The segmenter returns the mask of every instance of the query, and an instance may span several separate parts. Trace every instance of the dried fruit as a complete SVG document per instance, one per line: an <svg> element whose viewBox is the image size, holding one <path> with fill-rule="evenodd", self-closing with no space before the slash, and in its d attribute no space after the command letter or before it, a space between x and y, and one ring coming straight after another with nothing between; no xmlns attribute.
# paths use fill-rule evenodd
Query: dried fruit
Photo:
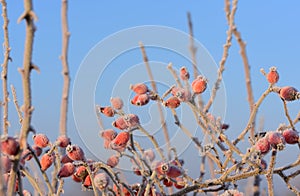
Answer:
<svg viewBox="0 0 300 196"><path fill-rule="evenodd" d="M279 94L282 99L286 101L292 101L298 99L299 99L299 95L298 90L293 87L288 86L284 86L286 87L282 87L279 91Z"/></svg>
<svg viewBox="0 0 300 196"><path fill-rule="evenodd" d="M73 174L72 177L73 181L78 182L82 182L82 179L78 178L77 176Z"/></svg>
<svg viewBox="0 0 300 196"><path fill-rule="evenodd" d="M137 94L144 94L148 92L149 91L147 86L145 84L141 83L136 83L138 84L130 85L130 89L132 90Z"/></svg>
<svg viewBox="0 0 300 196"><path fill-rule="evenodd" d="M283 136L278 132L272 131L273 132L268 132L266 137L268 137L268 140L271 146L276 149L281 150L283 150L285 145L285 140Z"/></svg>
<svg viewBox="0 0 300 196"><path fill-rule="evenodd" d="M177 189L181 189L184 188L186 183L185 182L183 178L182 177L178 177L174 180L176 180L176 184L175 182L174 185Z"/></svg>
<svg viewBox="0 0 300 196"><path fill-rule="evenodd" d="M286 143L291 144L295 144L299 143L299 135L297 131L290 129L286 129L288 130L284 130L282 134L285 139Z"/></svg>
<svg viewBox="0 0 300 196"><path fill-rule="evenodd" d="M70 157L66 154L62 156L61 159L61 163L66 164L64 163L69 163L73 162L72 158L71 160Z"/></svg>
<svg viewBox="0 0 300 196"><path fill-rule="evenodd" d="M180 106L180 101L177 97L173 96L169 98L165 101L165 106L171 108L178 108L176 107Z"/></svg>
<svg viewBox="0 0 300 196"><path fill-rule="evenodd" d="M45 153L41 158L40 163L42 172L43 171L45 171L53 164L54 158L52 154Z"/></svg>
<svg viewBox="0 0 300 196"><path fill-rule="evenodd" d="M139 121L139 117L137 115L133 114L128 114L124 116L124 119L126 123L128 126L128 128L132 129L137 127L140 123Z"/></svg>
<svg viewBox="0 0 300 196"><path fill-rule="evenodd" d="M135 95L131 101L131 104L138 106L143 106L147 104L148 103L149 103L150 98L148 94L138 94L136 95Z"/></svg>
<svg viewBox="0 0 300 196"><path fill-rule="evenodd" d="M85 159L84 153L82 149L79 146L75 145L68 145L66 149L67 153L67 154L69 157L71 159L75 161L84 161Z"/></svg>
<svg viewBox="0 0 300 196"><path fill-rule="evenodd" d="M256 143L255 146L258 151L262 154L265 154L269 152L270 148L270 144L267 137L262 137L264 138L260 138Z"/></svg>
<svg viewBox="0 0 300 196"><path fill-rule="evenodd" d="M83 186L87 188L91 188L92 186L92 182L90 176L91 175L87 175L84 180L83 182Z"/></svg>
<svg viewBox="0 0 300 196"><path fill-rule="evenodd" d="M192 89L194 93L198 94L202 93L206 90L207 86L207 80L206 78L202 76L198 76L192 83Z"/></svg>
<svg viewBox="0 0 300 196"><path fill-rule="evenodd" d="M111 104L114 109L118 110L122 109L123 105L123 102L121 98L117 97L111 97L110 100Z"/></svg>
<svg viewBox="0 0 300 196"><path fill-rule="evenodd" d="M108 106L106 107L100 107L100 112L106 116L109 117L113 117L115 113L114 109L112 107Z"/></svg>
<svg viewBox="0 0 300 196"><path fill-rule="evenodd" d="M35 145L33 145L32 148L34 151L37 157L38 156L39 157L42 153L43 152L42 148L39 147Z"/></svg>
<svg viewBox="0 0 300 196"><path fill-rule="evenodd" d="M19 149L19 143L15 138L8 136L2 136L1 139L1 151L3 154L10 155L16 155L18 153Z"/></svg>
<svg viewBox="0 0 300 196"><path fill-rule="evenodd" d="M186 67L184 67L184 66L180 68L180 76L181 80L188 80L190 77L190 75Z"/></svg>
<svg viewBox="0 0 300 196"><path fill-rule="evenodd" d="M109 178L107 174L105 173L99 173L95 175L94 179L94 183L97 188L101 191L102 191L108 186L109 182Z"/></svg>
<svg viewBox="0 0 300 196"><path fill-rule="evenodd" d="M75 171L74 176L82 181L83 181L88 174L87 170L86 170L85 166L81 166L77 167Z"/></svg>
<svg viewBox="0 0 300 196"><path fill-rule="evenodd" d="M183 174L183 170L180 168L174 165L169 165L169 167L166 172L166 175L170 178L175 178L181 176Z"/></svg>
<svg viewBox="0 0 300 196"><path fill-rule="evenodd" d="M39 147L42 148L44 148L48 146L49 144L49 138L44 134L35 134L37 135L33 135L34 144Z"/></svg>
<svg viewBox="0 0 300 196"><path fill-rule="evenodd" d="M70 143L71 145L70 138L65 135L60 135L57 139L57 140L59 147L64 148L66 148Z"/></svg>
<svg viewBox="0 0 300 196"><path fill-rule="evenodd" d="M267 77L267 79L270 84L274 84L278 82L279 78L279 73L278 75L277 68L275 67L271 67L269 72L266 77Z"/></svg>

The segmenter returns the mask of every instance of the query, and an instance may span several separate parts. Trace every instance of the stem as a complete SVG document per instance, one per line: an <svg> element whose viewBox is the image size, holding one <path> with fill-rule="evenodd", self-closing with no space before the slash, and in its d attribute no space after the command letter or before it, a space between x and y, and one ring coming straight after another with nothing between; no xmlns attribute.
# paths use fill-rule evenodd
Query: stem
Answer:
<svg viewBox="0 0 300 196"><path fill-rule="evenodd" d="M1 77L2 81L3 101L2 103L3 107L3 134L6 135L8 134L8 127L9 123L8 118L8 103L9 99L8 97L7 82L8 62L11 58L10 57L10 53L11 47L10 49L9 41L8 24L9 22L7 14L7 4L5 0L1 0L2 8L3 25L4 37L4 41L3 45L4 49L4 58L2 66L2 70Z"/></svg>
<svg viewBox="0 0 300 196"><path fill-rule="evenodd" d="M32 67L32 58L33 42L35 29L33 19L37 18L36 17L33 10L32 0L24 0L24 12L19 19L25 19L26 23L26 30L25 45L23 63L23 67L20 71L22 77L23 93L23 109L24 117L22 123L19 140L20 144L20 150L18 154L14 163L13 168L11 171L10 179L8 183L8 189L7 194L12 195L14 190L16 178L16 173L18 169L20 156L23 150L27 149L27 137L30 130L31 118L33 108L31 104L31 93L30 78L30 74Z"/></svg>
<svg viewBox="0 0 300 196"><path fill-rule="evenodd" d="M60 135L67 135L67 121L68 101L69 94L70 80L69 72L68 57L68 49L70 33L68 29L68 20L67 16L68 6L68 0L62 0L61 14L62 26L62 53L60 57L62 64L63 85L62 98L61 103L60 124Z"/></svg>
<svg viewBox="0 0 300 196"><path fill-rule="evenodd" d="M277 152L276 148L275 150L274 148L272 151L272 154L269 167L267 172L266 176L268 187L268 194L271 196L275 195L274 194L273 179L273 174L275 163Z"/></svg>
<svg viewBox="0 0 300 196"><path fill-rule="evenodd" d="M142 42L139 43L141 50L142 54L145 65L150 79L152 88L155 93L157 93L157 89L155 81L149 64L148 59L144 46ZM163 116L163 114L162 107L160 103L157 103L158 110L160 118L160 123L162 126L163 131L167 147L168 151L168 155L170 154L169 152L171 147L170 144L170 139L168 131L165 120Z"/></svg>

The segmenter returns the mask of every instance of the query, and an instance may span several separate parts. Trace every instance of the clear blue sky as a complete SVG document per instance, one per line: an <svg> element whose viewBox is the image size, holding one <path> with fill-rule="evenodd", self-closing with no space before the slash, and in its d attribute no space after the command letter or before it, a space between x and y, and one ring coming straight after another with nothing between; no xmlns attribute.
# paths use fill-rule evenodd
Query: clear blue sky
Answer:
<svg viewBox="0 0 300 196"><path fill-rule="evenodd" d="M202 43L217 63L221 59L226 36L227 24L225 18L224 1L191 1L179 2L169 1L103 1L69 1L69 29L71 33L69 52L69 59L71 82L71 95L76 74L82 62L90 50L99 42L105 38L119 31L141 25L161 25L177 29L184 32L188 32L187 19L186 15L187 11L191 12L195 38ZM247 52L251 69L253 89L256 101L268 85L259 71L260 67L266 70L271 66L277 66L280 76L279 86L290 85L300 89L299 73L300 31L299 21L300 15L300 2L295 0L286 2L280 1L240 1L236 15L236 24L244 39L247 43ZM32 87L34 111L32 124L38 130L47 133L52 140L56 138L58 129L62 83L60 55L61 51L61 34L60 11L61 1L33 1L35 11L39 19L36 23L37 29L34 42L33 62L41 68L41 74L32 73ZM229 135L233 137L245 126L249 112L242 61L239 55L239 48L234 38L224 74L224 81L226 96L226 115L224 120L231 125ZM9 26L12 61L9 65L9 83L16 86L20 104L22 101L22 95L21 78L16 69L22 66L25 31L25 22L17 24L17 20L23 11L23 4L20 2L8 1ZM263 103L258 116L264 118L266 130L275 130L280 123L287 123L281 102L276 95L271 94ZM68 132L75 143L86 143L81 141L74 122L72 110L72 95L70 97ZM173 59L167 59L151 50L149 60L158 61L164 64L172 62L178 66L183 61L178 56ZM99 83L100 88L95 91L96 100L94 104L108 104L106 97L109 97L111 92L105 92ZM9 119L11 123L10 132L15 134L19 128L15 110L11 101ZM123 63L130 67L131 63L142 63L141 55L137 52ZM295 116L300 109L299 102L289 103L291 115ZM114 78L113 74L118 71L117 68L112 67L103 77ZM0 42L3 43L3 33L1 29L0 34ZM115 80L106 79L107 84L115 83ZM99 137L95 134L90 137ZM133 81L125 81L129 84ZM292 160L294 155L289 156Z"/></svg>

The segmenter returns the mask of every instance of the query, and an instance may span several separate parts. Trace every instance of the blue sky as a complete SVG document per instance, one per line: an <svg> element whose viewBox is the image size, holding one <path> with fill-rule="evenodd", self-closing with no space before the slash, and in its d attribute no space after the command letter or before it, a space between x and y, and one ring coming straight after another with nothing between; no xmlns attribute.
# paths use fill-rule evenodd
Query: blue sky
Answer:
<svg viewBox="0 0 300 196"><path fill-rule="evenodd" d="M69 29L71 33L69 53L69 59L71 82L71 95L76 74L89 51L99 42L115 33L125 29L143 25L157 25L170 27L188 33L187 19L186 15L187 11L191 12L194 29L194 36L208 51L217 64L221 58L226 37L227 24L225 17L223 1L187 1L183 2L165 1L132 1L128 2L122 1L89 1L69 1ZM251 69L254 94L256 100L267 87L267 83L259 71L260 67L266 70L271 66L277 66L280 74L279 86L292 85L300 90L299 71L300 31L299 21L300 15L300 2L295 0L286 2L278 1L240 1L236 15L236 24L244 39L247 43L247 52ZM33 62L41 68L41 74L32 73L32 82L33 104L35 108L33 115L33 124L36 129L47 133L52 140L56 138L58 133L61 92L62 87L61 64L59 58L61 46L60 1L33 1L35 11L39 19L36 23L37 29L34 42ZM249 113L242 61L239 55L239 48L234 38L224 74L224 83L226 95L226 110L225 121L229 123L231 127L228 134L233 137L240 130L244 128ZM13 84L16 88L20 104L22 95L21 79L17 68L22 66L24 42L24 22L17 24L17 19L23 11L23 5L9 0L8 5L9 26L12 61L9 65L9 84ZM263 103L258 116L264 118L266 130L275 130L280 123L288 123L283 112L283 107L277 95L272 94ZM149 49L149 60L160 61L165 64L172 61L178 67L182 61L181 57L171 56L164 57ZM78 134L73 117L71 101L70 99L68 131L75 143L83 143ZM9 119L12 125L10 129L10 133L16 133L19 127L15 110L11 101ZM138 50L122 62L130 68L132 61L136 64L143 62ZM100 84L95 93L96 104L109 104L101 95L112 93L103 91ZM300 109L299 102L289 103L290 113L295 116ZM117 68L112 67L103 77L112 78ZM0 31L0 42L3 42L3 32ZM106 79L107 84L116 82ZM169 60L167 57L175 57ZM128 81L128 85L133 81Z"/></svg>

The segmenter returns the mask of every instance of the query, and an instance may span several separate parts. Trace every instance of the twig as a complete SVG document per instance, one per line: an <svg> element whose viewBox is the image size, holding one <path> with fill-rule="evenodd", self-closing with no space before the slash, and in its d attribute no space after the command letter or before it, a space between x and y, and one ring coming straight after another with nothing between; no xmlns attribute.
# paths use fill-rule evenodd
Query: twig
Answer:
<svg viewBox="0 0 300 196"><path fill-rule="evenodd" d="M7 4L5 0L1 0L2 8L3 25L4 37L4 44L3 42L4 50L4 58L2 66L2 71L1 76L2 82L3 102L2 101L3 109L3 134L6 135L8 134L8 128L9 124L8 117L8 102L9 100L7 80L8 65L8 61L12 58L10 58L10 50L11 50L10 46L9 41L8 24L9 22L7 14Z"/></svg>
<svg viewBox="0 0 300 196"><path fill-rule="evenodd" d="M218 76L218 77L215 83L209 100L205 106L203 110L204 112L208 112L216 96L217 91L222 80L222 75L225 69L225 64L227 60L229 49L231 46L232 34L234 22L234 18L237 8L237 6L233 6L230 12L230 0L225 0L225 11L229 27L228 26L226 42L223 47L223 54L221 59L219 63Z"/></svg>
<svg viewBox="0 0 300 196"><path fill-rule="evenodd" d="M266 176L268 187L268 194L271 196L275 195L274 194L273 181L273 172L275 164L276 157L277 153L277 150L276 149L272 149L272 153L270 161L270 163Z"/></svg>
<svg viewBox="0 0 300 196"><path fill-rule="evenodd" d="M67 135L67 121L68 101L69 94L70 78L69 74L68 55L68 50L70 33L68 29L68 19L67 15L68 7L68 0L62 0L61 12L62 28L62 53L60 57L62 63L63 87L61 104L60 121L60 135Z"/></svg>
<svg viewBox="0 0 300 196"><path fill-rule="evenodd" d="M9 86L11 87L12 95L13 95L13 99L15 106L19 119L19 123L22 124L23 118L22 114L20 110L20 106L19 106L17 98L16 91L13 85Z"/></svg>
<svg viewBox="0 0 300 196"><path fill-rule="evenodd" d="M251 83L250 67L246 51L246 44L243 40L241 36L241 34L237 29L233 21L233 33L240 47L240 54L242 58L244 66L245 78L246 85L248 97L248 100L250 108L250 112L251 114L254 109L254 100L253 91ZM253 125L251 128L250 137L253 138L255 133L254 124L255 126L255 120L254 118ZM235 7L237 6L238 0L233 0L232 6Z"/></svg>
<svg viewBox="0 0 300 196"><path fill-rule="evenodd" d="M152 88L155 93L157 93L157 89L155 81L149 64L148 59L144 46L142 42L139 42L140 47L142 54L145 65L150 79ZM171 148L170 143L170 139L167 127L162 110L162 107L160 103L157 103L158 110L160 118L160 123L162 126L163 131L166 143L168 150L168 155L169 153L169 149Z"/></svg>
<svg viewBox="0 0 300 196"><path fill-rule="evenodd" d="M34 177L32 177L30 173L24 168L21 170L24 175L25 175L27 179L33 187L35 191L37 191L39 195L43 195L46 194L42 192L39 185Z"/></svg>
<svg viewBox="0 0 300 196"><path fill-rule="evenodd" d="M58 196L60 196L63 191L64 181L65 180L61 179L60 178L58 188L56 194Z"/></svg>
<svg viewBox="0 0 300 196"><path fill-rule="evenodd" d="M33 19L36 18L35 14L33 10L32 0L24 0L24 12L19 19L25 19L26 23L26 33L25 44L23 64L23 69L20 70L22 78L23 92L23 109L24 117L22 123L19 140L20 146L20 150L18 154L14 163L13 170L11 171L10 178L8 184L8 189L7 194L12 196L14 188L16 179L16 173L18 169L19 162L20 156L23 150L27 149L27 137L30 130L31 118L33 110L31 103L31 93L30 76L32 61L33 41L35 29Z"/></svg>
<svg viewBox="0 0 300 196"><path fill-rule="evenodd" d="M292 120L289 114L286 102L287 101L283 100L284 111L287 118L289 122L292 129L295 130L295 128Z"/></svg>

